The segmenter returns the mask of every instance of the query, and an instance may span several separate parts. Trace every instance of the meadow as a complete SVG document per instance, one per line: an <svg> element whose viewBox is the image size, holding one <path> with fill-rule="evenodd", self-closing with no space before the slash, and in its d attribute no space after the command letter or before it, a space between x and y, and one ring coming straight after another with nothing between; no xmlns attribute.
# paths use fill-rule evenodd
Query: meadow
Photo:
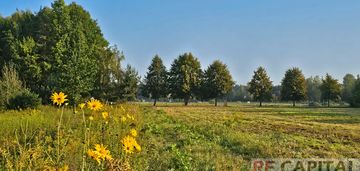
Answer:
<svg viewBox="0 0 360 171"><path fill-rule="evenodd" d="M41 106L38 110L4 111L0 113L0 170L127 170L248 170L251 158L360 158L360 109L350 108L322 108L292 107L285 105L266 105L261 108L251 104L229 103L228 107L215 107L207 103L193 103L186 107L176 103L159 103L157 107L153 107L150 103L128 103L109 106L105 106L103 110L108 112L108 117L103 117L100 111L91 111L87 109L80 109L74 114L70 107ZM99 162L89 155L88 150L93 149L95 144L102 144L111 156L111 160L104 157ZM136 130L135 140L141 148L128 153L124 150L123 139L132 134L131 130ZM61 126L58 126L62 111L63 115Z"/></svg>

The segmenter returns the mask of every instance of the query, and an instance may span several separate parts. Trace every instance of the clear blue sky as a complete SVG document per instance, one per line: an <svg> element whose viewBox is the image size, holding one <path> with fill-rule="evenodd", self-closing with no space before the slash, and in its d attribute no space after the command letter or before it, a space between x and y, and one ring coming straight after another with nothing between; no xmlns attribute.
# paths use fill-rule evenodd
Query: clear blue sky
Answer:
<svg viewBox="0 0 360 171"><path fill-rule="evenodd" d="M105 36L112 44L116 44L125 53L126 59L125 63L135 66L139 73L143 76L153 56L158 53L163 59L168 68L175 57L184 52L193 52L200 60L204 69L214 60L219 59L227 64L237 83L243 84L249 81L253 71L260 65L265 67L276 85L280 82L286 69L295 66L300 67L306 76L317 75L323 75L328 72L341 80L345 73L351 73L356 74L360 73L360 0L354 0L341 1L337 0L182 0L178 1L160 0L78 0L77 3L85 7L98 22ZM29 9L37 12L41 6L47 6L51 5L51 0L2 0L0 4L0 13L4 16L8 16L17 9Z"/></svg>

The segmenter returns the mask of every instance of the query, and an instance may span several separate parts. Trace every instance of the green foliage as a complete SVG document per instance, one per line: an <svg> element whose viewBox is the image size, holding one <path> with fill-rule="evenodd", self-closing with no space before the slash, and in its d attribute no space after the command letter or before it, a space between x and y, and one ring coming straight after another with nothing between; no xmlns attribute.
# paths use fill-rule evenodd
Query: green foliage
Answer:
<svg viewBox="0 0 360 171"><path fill-rule="evenodd" d="M355 85L356 85L356 79L354 75L350 74L346 74L343 79L343 83L341 93L342 100L346 102L351 103L353 93Z"/></svg>
<svg viewBox="0 0 360 171"><path fill-rule="evenodd" d="M251 95L248 91L248 87L245 85L235 85L232 90L229 96L229 100L232 101L250 101L251 99Z"/></svg>
<svg viewBox="0 0 360 171"><path fill-rule="evenodd" d="M52 81L52 85L51 89L54 90L63 91L71 95L69 97L72 103L76 103L81 98L81 94L91 91L94 87L97 71L98 73L97 57L93 55L97 52L96 48L98 45L92 42L91 37L93 36L86 30L91 29L86 26L92 27L89 23L93 22L89 14L80 7L74 3L68 6L67 6L61 1L55 1L52 5L54 13L53 14L55 19L52 26L55 38L57 41L54 48L52 48L52 53L56 61L53 62L50 78Z"/></svg>
<svg viewBox="0 0 360 171"><path fill-rule="evenodd" d="M9 105L9 100L19 94L23 91L23 87L22 83L19 79L17 72L14 67L14 65L5 65L2 70L2 73L0 81L0 108L4 108L8 103Z"/></svg>
<svg viewBox="0 0 360 171"><path fill-rule="evenodd" d="M19 94L9 99L9 103L7 105L7 109L23 109L32 108L32 109L36 108L41 104L41 100L37 94L33 93L26 89Z"/></svg>
<svg viewBox="0 0 360 171"><path fill-rule="evenodd" d="M30 11L18 11L6 18L1 17L0 24L0 68L4 67L6 63L14 63L19 75L25 86L31 89L31 91L40 95L44 102L48 102L50 94L54 91L63 91L67 93L72 103L76 103L82 96L88 96L91 92L96 96L100 96L105 99L114 98L115 83L120 84L121 70L120 61L124 58L118 56L118 51L110 47L108 42L104 38L96 21L92 19L89 13L80 6L75 3L65 4L64 0L55 0L50 7L41 8L38 12L34 13ZM110 77L117 78L110 81L108 81ZM122 95L117 94L118 98Z"/></svg>
<svg viewBox="0 0 360 171"><path fill-rule="evenodd" d="M293 106L295 106L295 102L297 101L304 100L306 97L306 84L304 75L303 75L301 70L298 68L293 68L288 70L287 70L284 77L282 81L281 88L281 99L285 101L293 101Z"/></svg>
<svg viewBox="0 0 360 171"><path fill-rule="evenodd" d="M190 99L196 95L196 92L199 88L201 81L201 76L202 74L201 67L200 63L196 57L195 57L190 53L186 53L182 55L181 55L176 59L172 63L169 75L169 83L171 95L173 98L177 98L184 99L185 106L186 105L187 105Z"/></svg>
<svg viewBox="0 0 360 171"><path fill-rule="evenodd" d="M306 79L307 89L307 96L309 101L312 102L320 102L321 100L321 92L320 87L322 83L322 81L320 77L318 76L314 76L316 77L311 77Z"/></svg>
<svg viewBox="0 0 360 171"><path fill-rule="evenodd" d="M260 102L260 106L262 106L262 102L266 100L270 100L272 96L271 94L272 88L272 82L267 74L265 69L263 67L259 67L254 73L252 80L248 83L249 90L248 90L252 95L254 100L258 101Z"/></svg>
<svg viewBox="0 0 360 171"><path fill-rule="evenodd" d="M40 82L39 81L41 80L42 70L39 64L40 63L41 63L40 59L39 54L36 53L37 48L36 43L32 37L27 37L22 39L19 43L19 50L18 48L19 59L15 61L14 61L17 65L18 66L18 70L21 71L20 76L22 80L25 80L26 86L32 89L37 90L37 86Z"/></svg>
<svg viewBox="0 0 360 171"><path fill-rule="evenodd" d="M329 74L326 74L325 79L322 80L322 83L320 87L321 93L322 93L321 96L323 100L327 101L328 105L329 108L330 104L330 100L338 100L340 99L341 87L337 80L332 78Z"/></svg>
<svg viewBox="0 0 360 171"><path fill-rule="evenodd" d="M230 73L226 65L221 62L217 60L210 65L204 73L204 82L203 87L204 85L203 91L205 91L208 96L206 97L211 98L215 98L215 106L217 106L217 99L226 95L230 93L233 87L234 83L234 82Z"/></svg>
<svg viewBox="0 0 360 171"><path fill-rule="evenodd" d="M37 94L30 92L30 90L26 89L23 85L19 78L18 74L14 66L14 65L9 64L11 65L5 65L2 71L2 73L0 81L0 108L15 109L36 108L41 102Z"/></svg>
<svg viewBox="0 0 360 171"><path fill-rule="evenodd" d="M150 97L150 98L154 99L154 107L156 104L157 99L164 97L166 97L168 93L168 75L165 67L161 59L158 55L155 55L150 66L148 67L148 71L145 77L144 84L144 89L142 94L146 97Z"/></svg>
<svg viewBox="0 0 360 171"><path fill-rule="evenodd" d="M136 99L137 92L140 79L140 77L135 69L129 65L128 64L124 73L124 77L121 86L120 84L120 89L122 96L122 98L126 100L131 101Z"/></svg>
<svg viewBox="0 0 360 171"><path fill-rule="evenodd" d="M118 101L120 98L119 94L121 94L120 89L123 80L123 76L124 72L121 67L121 63L124 59L124 57L123 53L119 52L116 46L108 48L101 53L104 54L103 59L104 60L101 60L99 64L100 68L98 73L94 90L90 93L94 96L99 99L103 99L105 101Z"/></svg>
<svg viewBox="0 0 360 171"><path fill-rule="evenodd" d="M353 88L351 94L351 98L350 105L353 107L360 107L360 78L356 78L358 79L356 80Z"/></svg>

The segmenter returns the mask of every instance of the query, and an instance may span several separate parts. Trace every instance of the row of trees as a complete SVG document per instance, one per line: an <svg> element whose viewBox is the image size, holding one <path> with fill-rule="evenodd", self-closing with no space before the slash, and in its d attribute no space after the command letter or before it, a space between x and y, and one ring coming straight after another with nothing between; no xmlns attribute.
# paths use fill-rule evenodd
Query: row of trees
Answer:
<svg viewBox="0 0 360 171"><path fill-rule="evenodd" d="M143 82L142 94L146 97L154 99L154 105L156 105L156 101L160 98L168 97L169 94L173 98L180 99L184 99L184 104L188 105L190 98L197 98L202 100L215 99L215 105L217 105L217 99L223 97L228 94L232 89L234 82L228 69L227 66L218 60L214 61L205 71L202 71L200 63L197 58L190 53L185 53L174 60L169 71L167 71L161 59L158 55L154 57Z"/></svg>
<svg viewBox="0 0 360 171"><path fill-rule="evenodd" d="M243 100L252 100L259 101L261 106L263 101L269 101L272 99L277 99L283 101L291 101L295 107L296 102L308 100L310 102L326 102L329 107L331 101L343 101L355 106L359 106L360 96L360 79L348 73L344 78L342 86L338 81L328 74L322 79L318 76L306 79L301 70L295 67L287 70L282 81L280 86L273 86L270 78L263 67L259 67L254 73L253 77L247 86L238 85L234 86L234 82L226 65L219 61L214 61L206 70L202 71L198 60L190 53L185 53L174 60L168 72L161 59L158 55L154 57L143 82L142 87L142 94L146 97L154 99L154 106L158 99L167 97L183 99L186 106L191 98L195 98L199 100L204 100L215 99L215 107L217 104L218 99L224 97L225 103L227 98L234 99L234 91L238 91Z"/></svg>
<svg viewBox="0 0 360 171"><path fill-rule="evenodd" d="M360 100L359 96L360 86L360 78L355 78L355 76L347 73L343 79L343 84L341 84L328 73L322 80L319 76L311 77L306 79L299 68L292 68L287 70L282 81L280 86L273 86L264 68L260 67L254 72L254 76L247 86L239 85L235 86L233 92L230 94L231 100L243 100L245 101L256 100L260 102L260 106L263 101L268 101L272 100L291 101L294 107L296 102L307 100L310 102L326 102L329 107L331 101L345 102L355 107L360 106L359 102Z"/></svg>

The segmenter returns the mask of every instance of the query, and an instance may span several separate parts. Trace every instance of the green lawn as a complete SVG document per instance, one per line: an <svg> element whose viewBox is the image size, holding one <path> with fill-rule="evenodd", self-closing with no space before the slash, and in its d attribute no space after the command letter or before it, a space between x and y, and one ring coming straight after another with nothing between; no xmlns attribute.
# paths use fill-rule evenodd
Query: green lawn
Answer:
<svg viewBox="0 0 360 171"><path fill-rule="evenodd" d="M307 108L303 107L295 108L284 106L258 107L250 105L230 103L228 107L214 107L209 104L191 104L187 108L179 104L160 103L158 107L153 107L147 103L124 105L127 112L120 111L119 106L107 107L111 116L105 137L100 130L102 122L100 118L94 118L93 134L90 145L99 142L103 142L111 152L113 157L123 162L128 162L131 168L135 170L167 170L171 169L180 170L247 170L251 158L360 158L360 109L344 108ZM10 111L0 114L1 129L0 134L0 152L12 146L17 153L10 153L15 160L21 148L29 149L43 143L35 141L36 137L48 137L56 138L57 123L59 118L58 109L44 106L39 111ZM78 113L73 115L68 108L64 114L63 136L67 139L67 143L63 143L62 148L63 156L60 165L55 162L43 162L49 158L54 159L55 154L41 154L36 164L47 164L55 167L67 164L71 170L79 170L82 158L82 115ZM138 141L142 148L141 152L126 156L119 145L121 137L125 136L128 126L117 119L127 113L135 116L135 120L131 127L135 127L139 131ZM21 135L27 135L28 145L13 145ZM0 157L0 169L6 167L7 162L3 151ZM88 169L97 166L88 156L86 160ZM56 148L56 143L47 144L52 148ZM28 133L24 133L25 127ZM16 165L20 163L12 162Z"/></svg>

